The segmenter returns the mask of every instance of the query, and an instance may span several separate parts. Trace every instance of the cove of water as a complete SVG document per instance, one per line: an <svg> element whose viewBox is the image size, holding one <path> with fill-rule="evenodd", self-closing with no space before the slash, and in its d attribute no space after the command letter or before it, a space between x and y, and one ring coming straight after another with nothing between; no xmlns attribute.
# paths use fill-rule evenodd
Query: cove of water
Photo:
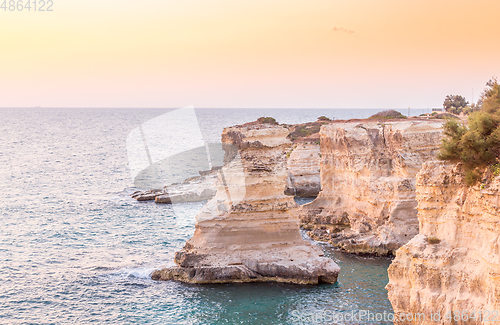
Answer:
<svg viewBox="0 0 500 325"><path fill-rule="evenodd" d="M279 284L197 285L152 281L148 276L154 269L172 265L173 256L193 234L195 215L204 202L179 205L174 212L170 206L132 200L128 195L135 191L128 167L126 148L126 138L130 131L142 123L168 111L163 109L1 109L0 139L0 219L0 323L11 324L279 324L328 324L330 317L366 310L372 313L393 312L386 293L388 258L360 257L341 253L325 244L316 243L343 268L336 285L303 286ZM212 110L196 110L204 138L218 140L223 127L251 121L261 116L273 116L281 123L313 122L320 115L339 118L362 118L374 114L376 110ZM335 323L363 324L367 321Z"/></svg>

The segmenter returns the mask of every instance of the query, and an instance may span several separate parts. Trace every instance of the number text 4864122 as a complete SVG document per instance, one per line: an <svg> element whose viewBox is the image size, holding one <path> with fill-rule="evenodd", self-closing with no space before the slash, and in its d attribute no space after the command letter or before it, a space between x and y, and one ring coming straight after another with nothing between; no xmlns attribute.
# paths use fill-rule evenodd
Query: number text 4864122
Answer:
<svg viewBox="0 0 500 325"><path fill-rule="evenodd" d="M7 11L53 11L53 1L51 0L3 0L3 1L0 7L0 10Z"/></svg>

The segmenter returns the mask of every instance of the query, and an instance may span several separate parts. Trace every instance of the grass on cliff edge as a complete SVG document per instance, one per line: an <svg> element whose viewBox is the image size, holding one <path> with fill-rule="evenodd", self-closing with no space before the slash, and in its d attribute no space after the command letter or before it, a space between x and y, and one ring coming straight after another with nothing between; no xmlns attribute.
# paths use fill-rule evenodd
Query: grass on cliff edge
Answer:
<svg viewBox="0 0 500 325"><path fill-rule="evenodd" d="M329 123L333 120L325 116L319 116L316 122L311 122L300 124L295 125L293 129L287 137L293 141L311 136L311 135L319 133L321 126ZM319 144L319 140L317 140L317 144Z"/></svg>
<svg viewBox="0 0 500 325"><path fill-rule="evenodd" d="M261 117L257 119L258 122L264 124L272 124L276 125L279 123L274 119L276 118L270 117Z"/></svg>
<svg viewBox="0 0 500 325"><path fill-rule="evenodd" d="M369 119L406 119L407 117L399 112L395 110L386 110L373 115L368 118Z"/></svg>
<svg viewBox="0 0 500 325"><path fill-rule="evenodd" d="M319 116L316 122L311 122L300 124L292 125L288 125L288 127L292 127L292 130L288 136L288 138L294 141L298 139L304 138L319 132L322 125L327 124L333 120L325 116ZM256 122L263 124L267 124L278 125L279 123L272 117L259 117ZM285 123L281 125L287 126Z"/></svg>
<svg viewBox="0 0 500 325"><path fill-rule="evenodd" d="M481 179L483 175L494 175L495 173L488 173L488 171L498 165L500 156L500 86L495 78L488 82L485 90L481 95L479 102L482 104L480 110L472 113L468 117L468 123L465 124L458 121L449 119L444 126L444 137L438 158L444 160L455 162L461 162L463 165L467 185L471 186L477 183Z"/></svg>

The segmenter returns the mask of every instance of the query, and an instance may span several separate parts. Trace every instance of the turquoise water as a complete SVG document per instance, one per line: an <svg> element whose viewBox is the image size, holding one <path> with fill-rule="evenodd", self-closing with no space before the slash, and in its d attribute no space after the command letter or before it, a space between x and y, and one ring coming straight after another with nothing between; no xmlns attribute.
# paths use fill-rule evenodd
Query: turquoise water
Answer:
<svg viewBox="0 0 500 325"><path fill-rule="evenodd" d="M214 285L199 286L149 280L149 274L153 269L171 265L174 252L181 248L194 231L194 216L204 203L181 204L174 213L170 206L133 201L128 195L134 191L128 167L125 139L129 132L140 124L167 111L158 109L1 109L0 142L0 219L0 323L11 324L293 324L329 323L317 315L347 313L353 311L392 312L385 288L390 259L360 257L343 254L323 244L326 255L332 257L343 269L336 285L302 286L275 284ZM370 116L373 110L239 110L197 110L198 118L205 138L217 137L224 126L251 121L260 116L275 116L279 122L293 123L310 121L321 115L341 118Z"/></svg>

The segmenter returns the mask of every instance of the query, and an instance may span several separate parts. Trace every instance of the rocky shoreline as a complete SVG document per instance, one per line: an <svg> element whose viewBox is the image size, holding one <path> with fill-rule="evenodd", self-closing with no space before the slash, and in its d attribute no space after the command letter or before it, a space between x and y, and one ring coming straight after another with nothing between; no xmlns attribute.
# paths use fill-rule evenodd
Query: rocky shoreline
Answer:
<svg viewBox="0 0 500 325"><path fill-rule="evenodd" d="M320 121L296 125L280 125L290 145L282 152L286 170L286 182L284 194L291 196L316 197L314 201L301 207L297 211L302 227L312 239L326 242L346 252L358 254L391 255L418 233L418 225L415 195L415 177L424 162L435 159L442 137L442 121L422 119L383 120ZM158 203L177 203L209 200L213 198L217 190L216 186L217 170L192 178L178 184L174 184L159 190L136 192L131 196L140 201L153 200Z"/></svg>
<svg viewBox="0 0 500 325"><path fill-rule="evenodd" d="M368 120L334 121L294 126L254 122L225 129L222 138L226 150L225 165L215 174L189 180L182 186L206 188L210 180L217 187L211 191L212 197L196 217L195 234L175 256L176 267L157 270L151 276L157 280L175 280L190 283L277 282L303 284L335 283L341 268L325 256L320 248L300 238L299 224L312 239L327 242L345 252L357 254L396 255L388 271L390 280L387 288L395 313L438 313L442 315L457 310L500 310L500 262L499 215L500 175L474 187L466 187L459 165L446 164L435 160L443 136L442 121L421 119L374 121ZM176 193L187 198L201 198L204 190L188 194L169 189L164 191L135 193L137 200L156 198ZM313 196L317 193L316 199L298 208L292 196ZM484 324L479 320L467 320L456 324ZM291 136L302 133L304 137ZM418 324L432 324L428 321Z"/></svg>
<svg viewBox="0 0 500 325"><path fill-rule="evenodd" d="M434 158L442 138L441 121L413 119L402 121L376 121L370 120L338 121L321 121L297 125L284 125L254 122L224 129L222 137L225 164L218 172L191 179L164 190L136 193L137 200L153 199L160 203L185 202L189 200L210 199L196 218L196 231L182 251L176 253L175 261L178 267L155 271L151 277L160 280L176 280L193 283L209 283L271 281L297 283L332 282L340 270L334 262L324 258L321 249L303 240L300 235L299 225L308 230L308 235L313 239L327 242L346 252L360 254L390 255L418 233L415 194L415 176L424 161ZM320 192L313 202L300 207L295 204L292 196L313 196Z"/></svg>

